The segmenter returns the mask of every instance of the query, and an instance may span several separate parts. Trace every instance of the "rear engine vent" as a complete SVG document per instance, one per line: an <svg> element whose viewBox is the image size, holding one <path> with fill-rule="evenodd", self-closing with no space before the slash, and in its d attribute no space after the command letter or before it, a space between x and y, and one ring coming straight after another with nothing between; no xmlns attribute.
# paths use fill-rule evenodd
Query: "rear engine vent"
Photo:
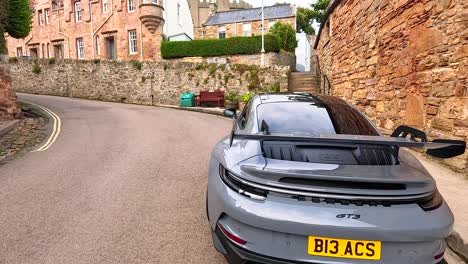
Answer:
<svg viewBox="0 0 468 264"><path fill-rule="evenodd" d="M309 179L284 177L279 180L280 182L285 183L301 185L318 187L335 188L358 189L381 190L406 190L406 184L390 183L376 183L368 182L346 181L327 180Z"/></svg>
<svg viewBox="0 0 468 264"><path fill-rule="evenodd" d="M332 146L315 145L306 143L290 142L282 142L266 141L262 143L263 153L266 158L290 161L328 164L349 165L394 165L398 164L397 152L388 146L368 145Z"/></svg>

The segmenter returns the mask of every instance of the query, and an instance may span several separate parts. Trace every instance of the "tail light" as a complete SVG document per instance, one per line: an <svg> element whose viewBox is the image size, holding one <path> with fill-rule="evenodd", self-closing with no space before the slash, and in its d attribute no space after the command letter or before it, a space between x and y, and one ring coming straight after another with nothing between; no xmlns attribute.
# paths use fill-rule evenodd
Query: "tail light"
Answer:
<svg viewBox="0 0 468 264"><path fill-rule="evenodd" d="M443 197L441 195L438 190L436 190L433 195L426 200L425 200L418 202L419 206L425 211L429 211L434 210L438 208L442 205L443 201Z"/></svg>
<svg viewBox="0 0 468 264"><path fill-rule="evenodd" d="M235 179L236 177L231 174L228 170L221 165L219 167L219 174L223 182L229 187L236 192L240 194L255 200L262 201L266 200L266 199L268 192L264 190L257 189L246 185L239 181Z"/></svg>
<svg viewBox="0 0 468 264"><path fill-rule="evenodd" d="M434 257L435 260L439 260L440 259L444 256L445 252L444 250L443 252L442 252L439 254L435 256Z"/></svg>
<svg viewBox="0 0 468 264"><path fill-rule="evenodd" d="M244 245L248 242L236 236L225 229L222 225L223 224L218 223L218 226L219 228L226 237L231 241L237 244L242 245Z"/></svg>

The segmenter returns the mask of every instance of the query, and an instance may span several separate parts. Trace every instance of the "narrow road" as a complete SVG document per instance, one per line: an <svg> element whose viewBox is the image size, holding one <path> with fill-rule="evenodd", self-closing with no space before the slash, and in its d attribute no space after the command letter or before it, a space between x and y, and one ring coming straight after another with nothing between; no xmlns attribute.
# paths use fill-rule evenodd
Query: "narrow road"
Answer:
<svg viewBox="0 0 468 264"><path fill-rule="evenodd" d="M231 122L221 117L197 113L160 108L43 96L20 95L20 98L48 108L60 116L62 123L61 132L54 144L45 152L32 152L9 163L0 166L0 263L211 263L224 263L224 258L213 249L208 225L205 215L205 198L208 160L212 146L230 130Z"/></svg>

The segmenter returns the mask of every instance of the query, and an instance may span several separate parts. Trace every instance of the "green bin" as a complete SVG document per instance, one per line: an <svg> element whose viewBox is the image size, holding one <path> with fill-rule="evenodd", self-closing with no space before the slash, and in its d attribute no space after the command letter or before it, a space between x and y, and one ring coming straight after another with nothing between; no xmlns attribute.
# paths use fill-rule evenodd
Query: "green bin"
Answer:
<svg viewBox="0 0 468 264"><path fill-rule="evenodd" d="M186 93L183 93L180 97L180 107L194 107L195 105L195 97L194 93L190 92Z"/></svg>

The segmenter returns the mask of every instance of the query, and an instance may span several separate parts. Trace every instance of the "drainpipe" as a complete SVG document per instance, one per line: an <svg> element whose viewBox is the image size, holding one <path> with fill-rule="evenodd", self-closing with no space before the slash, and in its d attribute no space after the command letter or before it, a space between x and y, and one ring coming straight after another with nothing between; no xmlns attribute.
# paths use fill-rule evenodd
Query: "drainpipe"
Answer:
<svg viewBox="0 0 468 264"><path fill-rule="evenodd" d="M58 33L63 36L67 39L68 53L68 58L69 60L71 56L70 55L70 41L68 36L61 32L60 23L59 10L57 10L57 14L58 28Z"/></svg>
<svg viewBox="0 0 468 264"><path fill-rule="evenodd" d="M144 58L143 43L143 38L142 31L143 25L141 19L140 20L140 59L142 62ZM140 9L140 0L138 1L138 5Z"/></svg>
<svg viewBox="0 0 468 264"><path fill-rule="evenodd" d="M95 48L93 28L93 24L92 9L92 0L89 0L89 14L90 24L91 34L92 50L92 56L94 60L95 58Z"/></svg>
<svg viewBox="0 0 468 264"><path fill-rule="evenodd" d="M143 42L143 38L142 31L143 25L142 27L142 22L140 19L140 58L142 62L144 59Z"/></svg>
<svg viewBox="0 0 468 264"><path fill-rule="evenodd" d="M93 34L93 39L94 37L94 36L108 21L113 15L113 6L114 8L113 0L111 2L111 12L110 14L101 25L100 24L96 30L95 30Z"/></svg>

